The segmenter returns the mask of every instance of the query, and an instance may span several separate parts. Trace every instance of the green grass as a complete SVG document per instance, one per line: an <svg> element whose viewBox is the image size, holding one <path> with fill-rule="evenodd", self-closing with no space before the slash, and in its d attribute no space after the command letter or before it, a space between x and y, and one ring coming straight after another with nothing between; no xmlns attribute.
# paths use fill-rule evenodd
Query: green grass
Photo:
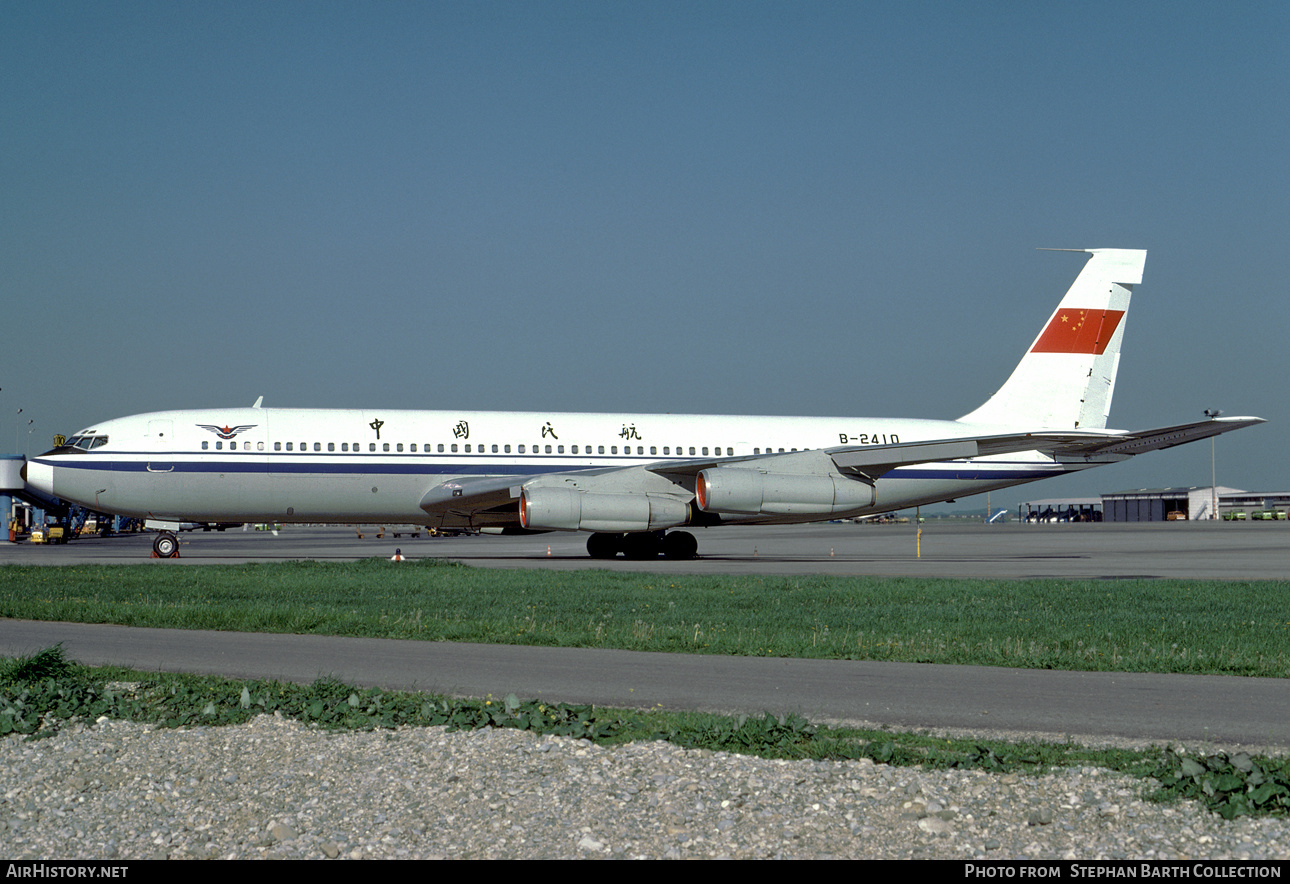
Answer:
<svg viewBox="0 0 1290 884"><path fill-rule="evenodd" d="M739 655L832 658L1091 670L1290 676L1290 614L1285 613L1290 581L1092 580L993 580L886 578L665 576L601 571L488 570L432 561L397 563L369 560L355 563L304 562L195 567L159 565L38 567L0 566L0 617L180 628L301 633Z"/></svg>
<svg viewBox="0 0 1290 884"><path fill-rule="evenodd" d="M29 657L0 662L0 734L37 739L55 734L68 720L95 721L101 716L152 723L165 727L240 724L259 714L276 714L328 728L366 730L407 726L445 726L451 729L503 727L591 740L606 746L641 740L665 740L686 747L787 759L848 760L867 758L889 765L1036 773L1072 766L1097 766L1143 778L1143 794L1158 801L1193 799L1224 816L1290 816L1290 760L1238 755L1195 756L1160 747L1141 751L1087 748L1072 744L955 740L931 735L817 726L797 716L728 717L702 713L663 713L521 700L515 697L462 699L417 693L354 688L331 679L305 686L264 680L240 681L215 677L144 673L116 668L88 668L71 663L57 646Z"/></svg>

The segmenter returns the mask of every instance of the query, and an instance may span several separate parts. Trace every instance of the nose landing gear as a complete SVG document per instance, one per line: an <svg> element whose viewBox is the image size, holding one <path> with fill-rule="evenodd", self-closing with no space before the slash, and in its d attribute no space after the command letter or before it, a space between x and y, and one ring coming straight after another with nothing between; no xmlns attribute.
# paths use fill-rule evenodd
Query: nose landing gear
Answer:
<svg viewBox="0 0 1290 884"><path fill-rule="evenodd" d="M152 557L157 558L179 558L179 542L176 534L169 531L161 531L154 540L152 546L153 550Z"/></svg>

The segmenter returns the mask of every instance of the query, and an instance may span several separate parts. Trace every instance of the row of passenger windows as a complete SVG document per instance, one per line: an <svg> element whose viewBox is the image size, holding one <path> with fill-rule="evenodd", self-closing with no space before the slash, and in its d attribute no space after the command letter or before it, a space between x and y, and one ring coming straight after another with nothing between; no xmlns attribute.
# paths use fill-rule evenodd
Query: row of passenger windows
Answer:
<svg viewBox="0 0 1290 884"><path fill-rule="evenodd" d="M336 452L338 443L340 452L361 452L361 443L274 442L273 451L323 452ZM462 443L463 453L477 453L512 454L512 445ZM531 453L566 454L566 445L533 445L517 444L517 454ZM433 447L428 442L422 446L421 453L459 453L459 443L439 443ZM380 452L405 452L405 443L380 443ZM709 447L688 446L688 456L710 456ZM593 446L583 446L569 445L569 453L591 455ZM235 440L228 443L229 450L251 450L252 442L239 443ZM683 446L675 446L675 456L687 456L687 449ZM649 456L659 456L658 446L648 446ZM662 456L672 456L672 446L662 446ZM646 446L635 446L635 455L646 455ZM411 453L418 453L418 443L410 443L406 448ZM711 452L714 456L722 456L723 448L715 445ZM619 455L619 445L610 445L608 454ZM368 443L368 452L378 452L378 443ZM594 453L600 455L606 454L606 446L599 445ZM223 450L224 442L220 440L214 442L214 450ZM726 456L734 456L734 448L728 446L723 449ZM632 455L632 446L622 446L624 455ZM210 440L202 441L202 450L210 450ZM265 442L257 442L256 450L265 451ZM755 448L753 454L761 454L763 449ZM775 449L767 447L765 453L773 453Z"/></svg>

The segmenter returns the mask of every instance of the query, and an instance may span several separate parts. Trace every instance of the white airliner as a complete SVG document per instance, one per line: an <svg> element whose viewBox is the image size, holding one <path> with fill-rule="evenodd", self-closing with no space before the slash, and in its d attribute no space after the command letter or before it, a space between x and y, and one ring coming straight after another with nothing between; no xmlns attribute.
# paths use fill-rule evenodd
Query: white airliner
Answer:
<svg viewBox="0 0 1290 884"><path fill-rule="evenodd" d="M1146 251L1087 248L1091 258L1005 384L985 404L955 421L880 418L300 409L248 408L159 412L95 424L26 464L24 481L39 492L100 511L144 518L148 527L160 529L153 551L166 558L178 551L174 533L180 522L389 523L511 531L590 531L587 547L592 557L694 557L698 545L692 533L667 529L736 523L781 524L851 517L943 501L1089 468L1263 422L1259 417L1221 418L1138 432L1106 430L1132 286L1141 283Z"/></svg>

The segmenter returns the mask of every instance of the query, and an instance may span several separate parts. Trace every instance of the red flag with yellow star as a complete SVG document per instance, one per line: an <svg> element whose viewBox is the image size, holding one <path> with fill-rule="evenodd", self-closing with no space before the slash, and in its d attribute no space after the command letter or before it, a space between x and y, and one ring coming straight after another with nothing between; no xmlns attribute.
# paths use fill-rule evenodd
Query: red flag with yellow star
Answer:
<svg viewBox="0 0 1290 884"><path fill-rule="evenodd" d="M1090 309L1063 309L1058 310L1033 346L1031 352L1091 354L1100 355L1104 352L1124 314L1122 310Z"/></svg>

